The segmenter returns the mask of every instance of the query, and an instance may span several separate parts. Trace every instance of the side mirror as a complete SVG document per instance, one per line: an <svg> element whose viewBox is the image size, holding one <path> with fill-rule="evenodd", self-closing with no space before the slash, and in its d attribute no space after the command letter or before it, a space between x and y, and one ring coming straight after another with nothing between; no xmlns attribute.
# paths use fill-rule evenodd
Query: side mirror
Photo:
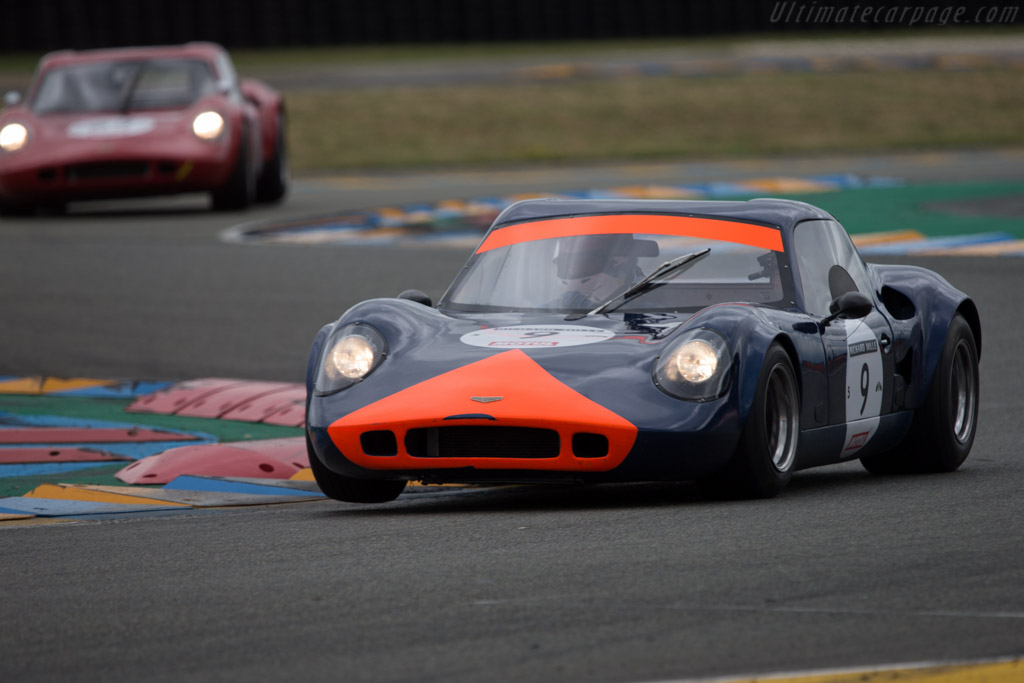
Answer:
<svg viewBox="0 0 1024 683"><path fill-rule="evenodd" d="M409 289L400 293L396 298L401 299L410 300L432 308L432 301L430 297L419 289Z"/></svg>
<svg viewBox="0 0 1024 683"><path fill-rule="evenodd" d="M21 94L17 91L9 91L4 94L3 98L3 102L4 106L15 106L21 102Z"/></svg>
<svg viewBox="0 0 1024 683"><path fill-rule="evenodd" d="M847 319L854 319L866 317L874 307L870 298L858 291L852 291L842 294L830 303L830 315L823 320L821 324L826 325L838 318Z"/></svg>

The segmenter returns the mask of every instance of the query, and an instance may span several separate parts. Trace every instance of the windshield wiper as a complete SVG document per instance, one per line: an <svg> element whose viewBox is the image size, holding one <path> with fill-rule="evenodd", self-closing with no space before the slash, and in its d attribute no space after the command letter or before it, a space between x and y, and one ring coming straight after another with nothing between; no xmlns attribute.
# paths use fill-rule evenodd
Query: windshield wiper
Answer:
<svg viewBox="0 0 1024 683"><path fill-rule="evenodd" d="M577 320L587 316L613 311L633 299L650 290L665 284L665 281L656 281L657 279L691 264L710 253L710 247L701 250L683 255L662 264L645 277L628 288L624 291L586 313L576 313L566 316L565 320Z"/></svg>

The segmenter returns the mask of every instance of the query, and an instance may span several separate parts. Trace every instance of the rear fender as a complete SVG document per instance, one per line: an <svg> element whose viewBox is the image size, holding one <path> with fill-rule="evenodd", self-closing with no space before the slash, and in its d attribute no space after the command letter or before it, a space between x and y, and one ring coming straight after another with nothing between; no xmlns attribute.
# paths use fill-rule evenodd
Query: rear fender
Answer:
<svg viewBox="0 0 1024 683"><path fill-rule="evenodd" d="M254 105L258 111L259 121L258 129L261 151L261 158L265 160L273 158L277 152L278 129L282 124L282 114L284 110L284 103L281 95L262 82L254 79L241 79L240 88L245 99Z"/></svg>
<svg viewBox="0 0 1024 683"><path fill-rule="evenodd" d="M897 334L897 343L919 344L919 348L915 348L905 406L914 410L922 405L927 396L935 370L938 365L952 319L958 313L962 314L973 331L980 359L982 344L980 316L975 303L964 293L957 289L935 272L914 266L868 264L868 271L880 285L882 305L886 305L885 287L894 290L913 303L914 311L903 311L896 315L889 311L895 319L894 328L902 327L907 332L903 335ZM898 359L907 350L897 349Z"/></svg>

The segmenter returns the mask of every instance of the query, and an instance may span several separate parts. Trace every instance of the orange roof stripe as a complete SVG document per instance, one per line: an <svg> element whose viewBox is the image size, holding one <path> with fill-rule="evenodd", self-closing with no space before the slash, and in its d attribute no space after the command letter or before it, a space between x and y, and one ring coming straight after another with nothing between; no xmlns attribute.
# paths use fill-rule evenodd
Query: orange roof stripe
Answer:
<svg viewBox="0 0 1024 683"><path fill-rule="evenodd" d="M525 242L580 235L613 234L643 234L681 236L736 243L780 252L784 251L780 230L765 226L729 220L686 216L643 214L617 214L613 215L596 215L534 221L512 225L492 231L476 251L478 253Z"/></svg>

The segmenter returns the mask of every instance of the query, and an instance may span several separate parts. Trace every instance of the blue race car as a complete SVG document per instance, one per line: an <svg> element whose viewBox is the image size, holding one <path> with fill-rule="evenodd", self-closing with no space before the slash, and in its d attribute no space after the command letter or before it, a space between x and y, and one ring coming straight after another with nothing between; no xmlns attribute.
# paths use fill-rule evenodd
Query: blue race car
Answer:
<svg viewBox="0 0 1024 683"><path fill-rule="evenodd" d="M502 212L437 306L418 290L358 304L318 332L307 367L307 444L315 478L326 495L347 502L384 502L396 498L408 482L578 482L697 480L717 494L767 498L780 493L796 470L858 459L873 473L953 471L967 458L975 436L979 402L980 317L973 301L934 272L917 267L865 264L842 227L829 213L805 203L768 198L744 202L550 199L521 201Z"/></svg>

